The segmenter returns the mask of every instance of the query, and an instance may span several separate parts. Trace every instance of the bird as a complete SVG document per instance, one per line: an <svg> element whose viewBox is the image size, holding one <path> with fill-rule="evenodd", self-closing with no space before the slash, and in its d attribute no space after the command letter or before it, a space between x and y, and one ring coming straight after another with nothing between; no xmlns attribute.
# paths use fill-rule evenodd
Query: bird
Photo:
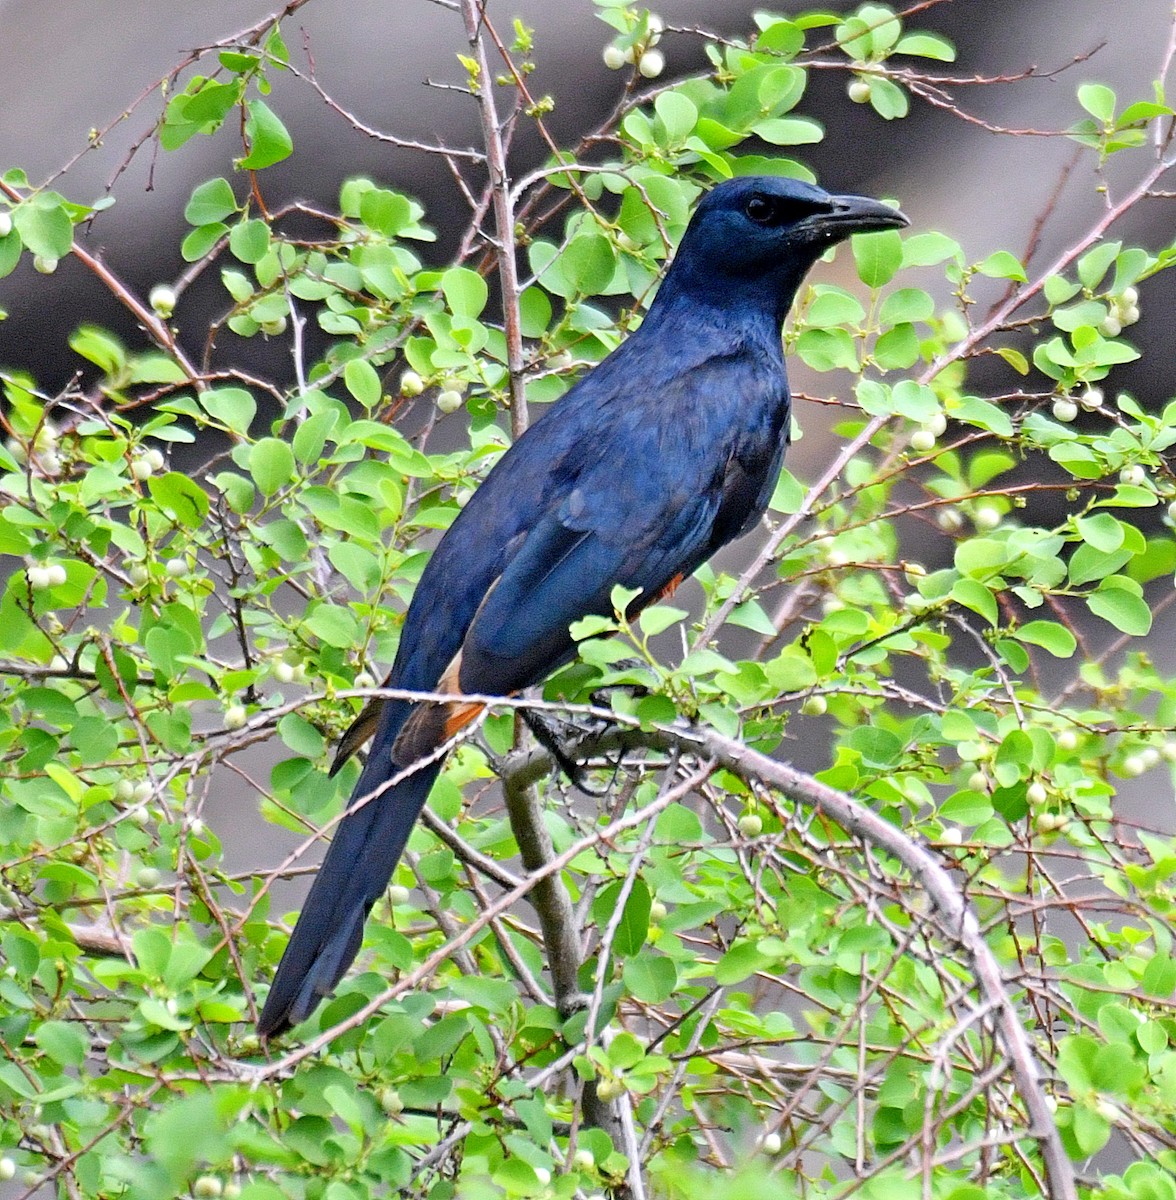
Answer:
<svg viewBox="0 0 1176 1200"><path fill-rule="evenodd" d="M423 571L404 618L399 646L385 687L448 696L508 696L537 684L576 656L569 626L588 615L611 616L615 585L638 590L629 615L662 598L727 543L751 529L766 512L790 437L791 407L781 326L806 274L827 249L855 234L900 228L910 223L900 211L871 197L831 194L815 184L781 176L740 176L717 183L698 203L662 282L639 327L526 429L495 464L440 540ZM481 703L458 699L442 701L372 700L343 736L331 773L371 738L366 761L285 949L257 1023L261 1038L276 1037L307 1018L343 977L359 951L366 917L387 886L443 762L445 744L482 711Z"/></svg>

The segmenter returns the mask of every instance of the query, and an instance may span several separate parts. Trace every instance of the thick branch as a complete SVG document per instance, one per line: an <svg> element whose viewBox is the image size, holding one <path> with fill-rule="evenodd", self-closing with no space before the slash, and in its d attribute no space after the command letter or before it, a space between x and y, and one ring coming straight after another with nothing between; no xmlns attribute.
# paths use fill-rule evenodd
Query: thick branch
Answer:
<svg viewBox="0 0 1176 1200"><path fill-rule="evenodd" d="M586 999L579 986L578 975L582 962L581 941L570 896L560 874L555 872L539 874L555 857L554 847L543 817L542 803L535 784L516 775L504 781L504 795L509 819L526 874L537 876L529 897L539 920L550 970L557 1009L564 1021L586 1005ZM583 1112L586 1123L607 1131L616 1146L620 1146L622 1132L619 1116L614 1105L600 1099L594 1081L586 1081L583 1090Z"/></svg>

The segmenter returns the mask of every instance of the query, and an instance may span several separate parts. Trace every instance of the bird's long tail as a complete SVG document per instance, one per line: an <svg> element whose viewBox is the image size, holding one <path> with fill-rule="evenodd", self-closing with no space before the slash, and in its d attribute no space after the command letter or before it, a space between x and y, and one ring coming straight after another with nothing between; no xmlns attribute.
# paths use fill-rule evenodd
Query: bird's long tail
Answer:
<svg viewBox="0 0 1176 1200"><path fill-rule="evenodd" d="M261 1037L274 1036L306 1019L344 974L358 953L366 917L387 886L442 764L438 761L425 764L343 818L338 826L282 958L258 1022ZM349 803L354 806L386 784L398 771L391 758L391 743L402 721L389 721L386 715Z"/></svg>

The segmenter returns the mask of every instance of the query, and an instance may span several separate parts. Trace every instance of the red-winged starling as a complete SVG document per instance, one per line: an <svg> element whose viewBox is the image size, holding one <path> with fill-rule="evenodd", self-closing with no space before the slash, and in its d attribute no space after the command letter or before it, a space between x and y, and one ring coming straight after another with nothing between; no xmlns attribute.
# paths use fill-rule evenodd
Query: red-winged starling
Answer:
<svg viewBox="0 0 1176 1200"><path fill-rule="evenodd" d="M539 682L575 655L569 625L588 614L609 615L614 585L641 590L633 610L656 599L764 515L789 438L790 401L781 336L782 324L805 274L826 249L853 234L905 226L905 216L872 198L829 194L815 185L777 177L742 177L716 185L698 205L662 285L639 329L533 424L502 457L442 538L424 571L408 610L387 686L426 693L508 695ZM384 891L442 763L434 751L481 710L476 704L379 701L369 704L343 739L334 769L372 736L367 760L286 948L258 1023L260 1035L271 1037L306 1019L341 978L359 951L366 915Z"/></svg>

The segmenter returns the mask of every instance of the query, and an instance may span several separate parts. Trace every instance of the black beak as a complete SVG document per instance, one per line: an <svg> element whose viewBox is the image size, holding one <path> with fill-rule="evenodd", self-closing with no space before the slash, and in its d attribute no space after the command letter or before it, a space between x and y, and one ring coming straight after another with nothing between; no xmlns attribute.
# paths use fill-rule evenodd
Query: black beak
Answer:
<svg viewBox="0 0 1176 1200"><path fill-rule="evenodd" d="M821 240L840 241L854 234L881 230L902 228L909 225L909 219L900 211L873 198L853 195L830 196L832 207L830 211L813 215L805 222Z"/></svg>

